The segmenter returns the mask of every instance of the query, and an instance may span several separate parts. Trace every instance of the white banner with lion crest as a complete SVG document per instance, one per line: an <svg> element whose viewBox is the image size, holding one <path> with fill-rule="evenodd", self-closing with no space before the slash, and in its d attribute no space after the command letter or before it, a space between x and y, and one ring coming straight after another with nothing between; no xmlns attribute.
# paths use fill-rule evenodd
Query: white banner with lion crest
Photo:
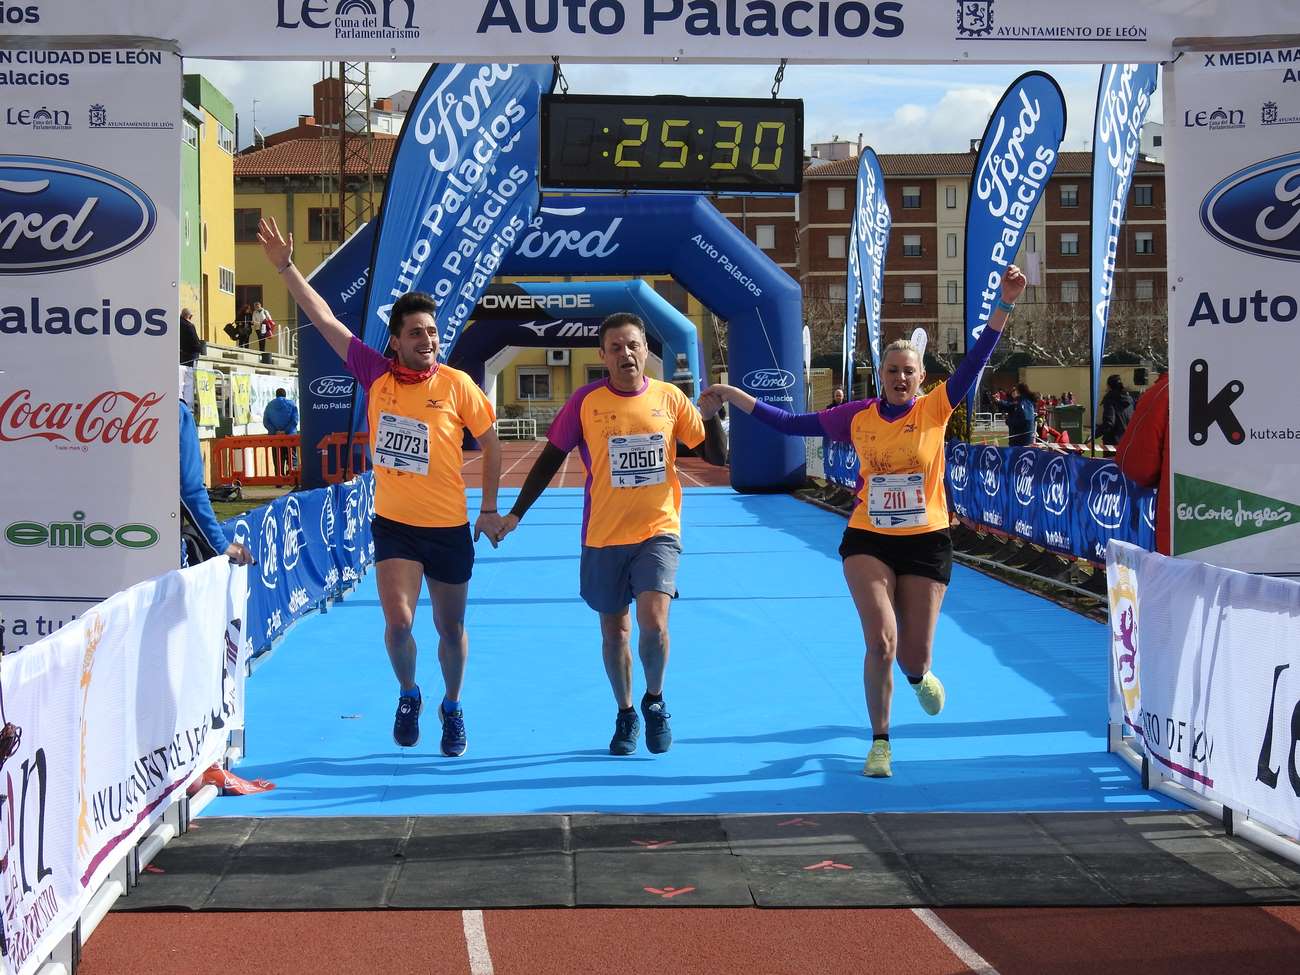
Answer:
<svg viewBox="0 0 1300 975"><path fill-rule="evenodd" d="M1195 561L1163 557L1123 542L1111 541L1107 549L1112 661L1112 721L1122 721L1150 759L1152 771L1289 837L1300 838L1300 592L1300 583L1238 572Z"/></svg>
<svg viewBox="0 0 1300 975"><path fill-rule="evenodd" d="M4 933L3 971L8 975L32 973L75 924L87 902L116 863L203 771L223 756L229 731L242 724L243 627L248 571L215 558L199 566L163 575L110 597L52 635L0 661L4 736L0 754L0 849L0 896Z"/></svg>

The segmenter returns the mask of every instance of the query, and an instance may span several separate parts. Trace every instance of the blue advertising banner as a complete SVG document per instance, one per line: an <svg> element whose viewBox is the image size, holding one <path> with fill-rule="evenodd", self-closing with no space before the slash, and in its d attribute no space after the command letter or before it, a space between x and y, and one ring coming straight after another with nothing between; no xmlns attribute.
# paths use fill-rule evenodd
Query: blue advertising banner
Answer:
<svg viewBox="0 0 1300 975"><path fill-rule="evenodd" d="M1144 517L1144 510L1152 508L1154 489L1143 490L1125 477L1114 462L1075 457L1075 483L1079 500L1072 506L1075 520L1075 548L1084 559L1104 563L1107 542L1112 538L1138 545L1148 550L1154 550L1155 540L1151 519Z"/></svg>
<svg viewBox="0 0 1300 975"><path fill-rule="evenodd" d="M537 119L541 93L550 91L555 71L551 65L455 64L431 66L414 99L399 137L383 199L370 266L375 270L367 286L363 340L377 350L387 347L389 311L398 297L416 289L430 293L438 303L439 359L445 362L482 292L528 226L540 200L536 177L540 140Z"/></svg>
<svg viewBox="0 0 1300 975"><path fill-rule="evenodd" d="M967 520L1025 540L1064 555L1104 562L1106 544L1112 537L1153 551L1155 542L1155 490L1141 488L1124 477L1113 462L1035 448L1003 448L950 441L946 444L947 470L946 486L951 509Z"/></svg>
<svg viewBox="0 0 1300 975"><path fill-rule="evenodd" d="M1034 513L1034 543L1064 554L1081 554L1074 528L1073 507L1077 503L1075 456L1060 453L1038 450L1037 487L1038 508Z"/></svg>
<svg viewBox="0 0 1300 975"><path fill-rule="evenodd" d="M881 340L881 308L887 247L892 224L892 215L886 199L884 175L874 149L866 147L860 156L857 179L857 210L854 226L855 236L851 246L856 255L859 268L859 285L865 310L865 324L874 380L874 392L878 395L880 390ZM854 398L846 377L845 399ZM854 305L855 324L858 307Z"/></svg>
<svg viewBox="0 0 1300 975"><path fill-rule="evenodd" d="M1055 169L1066 127L1066 107L1062 93L1055 80L1043 72L1031 71L1021 76L1007 89L993 112L981 140L979 153L972 173L965 236L965 314L968 350L974 346L997 306L1003 274L1016 256L1024 233ZM978 379L967 394L967 415L972 415L979 384Z"/></svg>
<svg viewBox="0 0 1300 975"><path fill-rule="evenodd" d="M985 524L1007 533L1010 519L1009 488L1009 466L1006 454L1003 449L993 446L979 446L972 449L974 461L972 484L967 489L973 507L981 512L980 520Z"/></svg>
<svg viewBox="0 0 1300 975"><path fill-rule="evenodd" d="M1099 381L1114 283L1114 276L1128 194L1141 144L1141 131L1158 81L1158 69L1155 64L1129 64L1102 65L1097 100L1093 146L1090 279L1091 283L1091 434L1095 437L1099 397Z"/></svg>
<svg viewBox="0 0 1300 975"><path fill-rule="evenodd" d="M370 526L373 515L373 475L368 473L345 484L285 495L263 506L244 513L222 524L229 538L250 547L257 564L250 568L247 638L255 652L264 649L298 619L359 580L374 557Z"/></svg>
<svg viewBox="0 0 1300 975"><path fill-rule="evenodd" d="M858 175L854 216L850 226L850 235L846 257L846 298L841 357L841 380L846 402L854 396L854 360L856 348L858 321L862 304L862 280L858 241L859 234L866 231L867 219L863 206L865 201L862 182L862 171L860 165Z"/></svg>
<svg viewBox="0 0 1300 975"><path fill-rule="evenodd" d="M299 309L298 324L300 432L302 447L302 483L305 488L320 488L325 486L317 449L321 439L330 434L349 429L355 382L339 357L320 335L304 313ZM325 298L337 318L355 334L360 336L364 310L365 285L370 273L368 262L373 246L374 222L365 225L307 276L313 288Z"/></svg>
<svg viewBox="0 0 1300 975"><path fill-rule="evenodd" d="M851 444L823 438L823 465L826 478L831 481L853 490L858 489L859 461L856 452Z"/></svg>

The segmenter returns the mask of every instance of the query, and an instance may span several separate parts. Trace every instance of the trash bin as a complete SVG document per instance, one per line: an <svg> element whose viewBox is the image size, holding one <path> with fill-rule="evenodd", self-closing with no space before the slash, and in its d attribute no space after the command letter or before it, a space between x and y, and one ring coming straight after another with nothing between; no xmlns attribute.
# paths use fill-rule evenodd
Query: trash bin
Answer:
<svg viewBox="0 0 1300 975"><path fill-rule="evenodd" d="M1083 424L1084 408L1080 405L1059 405L1051 408L1051 423L1052 427L1067 434L1072 444L1079 444L1084 441L1083 432Z"/></svg>

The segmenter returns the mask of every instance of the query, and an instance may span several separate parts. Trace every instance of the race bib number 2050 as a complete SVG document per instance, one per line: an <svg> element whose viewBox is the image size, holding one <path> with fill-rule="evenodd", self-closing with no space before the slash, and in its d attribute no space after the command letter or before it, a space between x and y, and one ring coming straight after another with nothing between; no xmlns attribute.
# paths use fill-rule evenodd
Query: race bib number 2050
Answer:
<svg viewBox="0 0 1300 975"><path fill-rule="evenodd" d="M612 437L608 440L611 486L620 488L664 484L666 477L666 441L663 433Z"/></svg>

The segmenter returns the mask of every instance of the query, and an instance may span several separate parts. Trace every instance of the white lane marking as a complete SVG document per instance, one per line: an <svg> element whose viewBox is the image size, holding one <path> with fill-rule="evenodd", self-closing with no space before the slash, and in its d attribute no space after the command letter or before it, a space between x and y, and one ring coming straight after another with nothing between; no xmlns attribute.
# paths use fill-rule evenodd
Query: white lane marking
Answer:
<svg viewBox="0 0 1300 975"><path fill-rule="evenodd" d="M536 453L538 448L534 445L529 447L510 466L501 472L501 478L503 479L509 474L525 460L530 458Z"/></svg>
<svg viewBox="0 0 1300 975"><path fill-rule="evenodd" d="M690 473L682 467L678 466L676 469L679 476L687 479L694 484L700 486L704 486L703 482Z"/></svg>
<svg viewBox="0 0 1300 975"><path fill-rule="evenodd" d="M961 962L978 975L998 975L997 971L967 943L949 927L930 909L922 908L913 908L912 913L935 934Z"/></svg>
<svg viewBox="0 0 1300 975"><path fill-rule="evenodd" d="M464 933L469 957L471 975L494 975L494 970L488 947L483 918L482 910L464 910L462 916Z"/></svg>

